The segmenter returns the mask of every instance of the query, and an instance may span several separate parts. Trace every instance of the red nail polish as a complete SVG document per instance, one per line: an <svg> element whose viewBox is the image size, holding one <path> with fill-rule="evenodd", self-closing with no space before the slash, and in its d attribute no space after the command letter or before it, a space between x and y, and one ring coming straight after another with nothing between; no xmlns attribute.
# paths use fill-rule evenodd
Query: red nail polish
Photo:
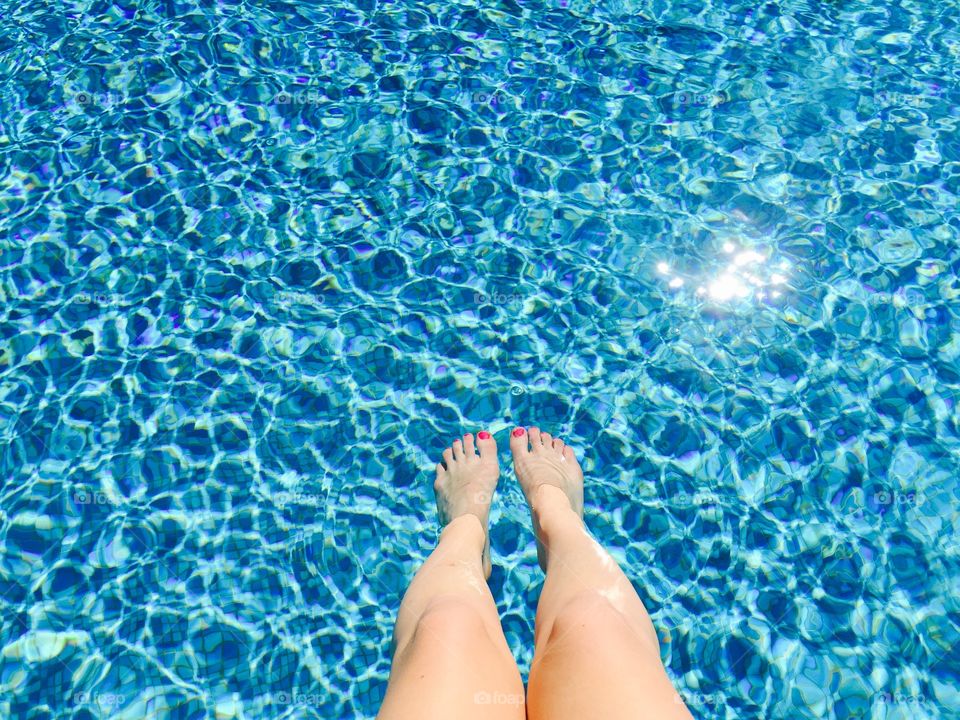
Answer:
<svg viewBox="0 0 960 720"><path fill-rule="evenodd" d="M478 439L485 440L490 438L491 436L489 432L485 431L481 431L477 434Z"/></svg>
<svg viewBox="0 0 960 720"><path fill-rule="evenodd" d="M525 429L521 427L518 427L513 430L512 435L515 437L519 437L525 434Z"/></svg>

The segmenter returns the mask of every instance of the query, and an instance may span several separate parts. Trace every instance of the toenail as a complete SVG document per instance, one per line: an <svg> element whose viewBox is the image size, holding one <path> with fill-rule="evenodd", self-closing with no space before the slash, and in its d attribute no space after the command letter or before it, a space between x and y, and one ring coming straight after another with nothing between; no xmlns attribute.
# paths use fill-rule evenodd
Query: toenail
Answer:
<svg viewBox="0 0 960 720"><path fill-rule="evenodd" d="M485 440L490 438L491 436L489 432L485 431L480 431L478 434L478 438L482 440Z"/></svg>
<svg viewBox="0 0 960 720"><path fill-rule="evenodd" d="M518 427L513 430L512 435L515 437L519 437L525 434L525 429L521 427Z"/></svg>

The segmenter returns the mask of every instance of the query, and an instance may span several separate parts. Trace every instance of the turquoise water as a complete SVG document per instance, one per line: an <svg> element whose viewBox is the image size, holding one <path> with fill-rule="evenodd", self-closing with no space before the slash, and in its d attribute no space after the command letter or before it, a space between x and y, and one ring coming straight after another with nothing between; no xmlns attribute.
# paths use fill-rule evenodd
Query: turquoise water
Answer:
<svg viewBox="0 0 960 720"><path fill-rule="evenodd" d="M457 433L480 430L539 424L577 447L588 475L586 522L632 577L662 636L664 662L698 718L960 718L957 507L960 454L960 214L960 37L956 4L839 2L471 2L185 3L180 2L0 5L0 433L0 718L366 718L374 715L384 692L393 619L404 587L437 538L429 469ZM541 576L521 495L507 470L493 512L494 587L508 640L526 674Z"/></svg>

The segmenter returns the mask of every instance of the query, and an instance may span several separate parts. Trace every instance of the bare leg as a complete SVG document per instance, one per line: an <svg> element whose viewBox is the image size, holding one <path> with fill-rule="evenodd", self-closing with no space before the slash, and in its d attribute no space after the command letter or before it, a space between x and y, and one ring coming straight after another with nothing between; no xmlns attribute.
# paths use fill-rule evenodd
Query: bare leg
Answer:
<svg viewBox="0 0 960 720"><path fill-rule="evenodd" d="M510 439L517 474L531 507L541 563L547 575L536 614L535 651L529 679L527 709L530 720L572 720L592 717L607 720L689 720L691 716L667 676L660 659L658 639L648 613L625 575L605 550L588 533L582 521L583 475L572 450L559 440L532 427L528 435L518 428Z"/></svg>
<svg viewBox="0 0 960 720"><path fill-rule="evenodd" d="M468 434L443 453L445 467L438 464L435 488L441 521L447 523L436 549L416 574L401 604L394 633L395 651L387 693L378 716L380 720L439 720L460 719L523 720L525 716L524 690L520 674L502 632L496 606L486 582L490 569L487 523L490 503L499 474L495 441L486 433L479 433L475 448L473 435Z"/></svg>

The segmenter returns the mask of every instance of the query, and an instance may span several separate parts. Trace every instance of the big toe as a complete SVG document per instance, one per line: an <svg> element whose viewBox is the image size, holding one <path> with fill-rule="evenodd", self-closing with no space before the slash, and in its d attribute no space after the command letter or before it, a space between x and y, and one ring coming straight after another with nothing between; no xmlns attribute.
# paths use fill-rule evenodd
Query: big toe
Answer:
<svg viewBox="0 0 960 720"><path fill-rule="evenodd" d="M529 452L529 438L527 432L523 427L517 427L511 432L510 441L511 452L515 458L525 455Z"/></svg>
<svg viewBox="0 0 960 720"><path fill-rule="evenodd" d="M476 446L482 461L496 461L497 457L497 451L496 442L492 435L486 431L480 431L476 437Z"/></svg>

